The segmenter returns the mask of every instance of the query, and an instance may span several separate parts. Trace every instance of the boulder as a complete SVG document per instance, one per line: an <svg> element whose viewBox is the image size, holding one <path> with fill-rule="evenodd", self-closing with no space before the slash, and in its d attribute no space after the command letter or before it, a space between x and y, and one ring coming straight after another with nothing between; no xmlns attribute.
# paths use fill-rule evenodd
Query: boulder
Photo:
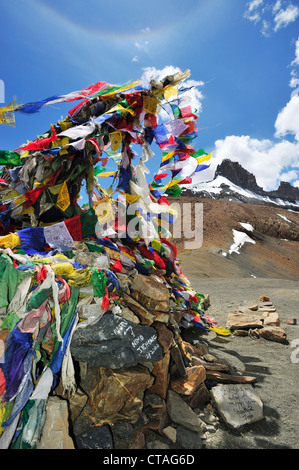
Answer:
<svg viewBox="0 0 299 470"><path fill-rule="evenodd" d="M78 328L74 332L71 345L71 353L77 361L85 362L95 366L101 366L113 369L118 369L122 367L128 367L147 362L156 362L161 360L163 356L162 348L157 341L157 334L155 329L149 326L132 323L110 312L106 312L96 324L88 326L82 329Z"/></svg>
<svg viewBox="0 0 299 470"><path fill-rule="evenodd" d="M186 369L187 373L186 377L181 377L172 381L171 385L171 389L177 393L184 395L190 396L194 393L201 383L205 382L206 376L206 368L202 365L196 365Z"/></svg>
<svg viewBox="0 0 299 470"><path fill-rule="evenodd" d="M142 305L147 308L151 310L157 310L163 312L169 312L169 299L170 297L168 289L158 277L154 276L149 276L138 274L134 279L131 286L131 292L133 297Z"/></svg>
<svg viewBox="0 0 299 470"><path fill-rule="evenodd" d="M286 333L284 329L278 326L265 326L265 327L259 330L259 332L260 336L267 340L285 344L287 343L287 337Z"/></svg>
<svg viewBox="0 0 299 470"><path fill-rule="evenodd" d="M92 428L89 430L76 437L76 443L78 449L113 449L113 441L111 432L109 426L105 425L104 426L96 427Z"/></svg>
<svg viewBox="0 0 299 470"><path fill-rule="evenodd" d="M202 433L205 431L205 424L194 412L176 392L169 390L167 396L167 411L171 420L175 423L191 430L192 431Z"/></svg>
<svg viewBox="0 0 299 470"><path fill-rule="evenodd" d="M263 404L260 398L251 385L227 384L225 385L218 385L211 388L211 397L221 417L227 424L233 428L239 428L246 424L255 422L263 419Z"/></svg>
<svg viewBox="0 0 299 470"><path fill-rule="evenodd" d="M127 421L133 424L138 420L143 408L143 401L144 393L153 383L154 379L146 367L140 365L128 368L114 370L103 367L96 367L87 365L86 371L82 374L81 381L81 387L88 396L88 400L78 420L89 418L95 425L100 426L104 424L112 425L118 421Z"/></svg>

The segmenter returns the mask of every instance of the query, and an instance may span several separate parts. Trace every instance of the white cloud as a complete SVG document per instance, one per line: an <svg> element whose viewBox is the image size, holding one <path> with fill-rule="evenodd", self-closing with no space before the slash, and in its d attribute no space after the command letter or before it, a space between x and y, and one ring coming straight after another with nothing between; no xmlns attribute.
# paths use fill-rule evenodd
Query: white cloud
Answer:
<svg viewBox="0 0 299 470"><path fill-rule="evenodd" d="M274 14L280 9L282 4L281 5L281 0L277 0L275 4L272 9L273 14Z"/></svg>
<svg viewBox="0 0 299 470"><path fill-rule="evenodd" d="M294 180L293 185L294 187L298 187L299 189L299 179L295 181Z"/></svg>
<svg viewBox="0 0 299 470"><path fill-rule="evenodd" d="M258 23L261 21L261 34L266 37L270 37L272 32L274 33L283 28L286 28L289 24L294 22L299 16L299 8L291 3L290 1L280 0L276 0L275 4L267 2L264 4L263 0L253 0L246 4L247 7L243 16L251 22Z"/></svg>
<svg viewBox="0 0 299 470"><path fill-rule="evenodd" d="M296 39L295 48L295 58L290 65L295 66L299 65L299 36L297 40Z"/></svg>
<svg viewBox="0 0 299 470"><path fill-rule="evenodd" d="M275 24L274 31L278 31L279 29L284 28L297 19L299 15L299 8L291 4L285 10L281 9L276 14L274 17L274 22Z"/></svg>
<svg viewBox="0 0 299 470"><path fill-rule="evenodd" d="M140 50L147 51L148 49L149 41L145 40L147 41L140 42L136 41L134 44L136 48Z"/></svg>
<svg viewBox="0 0 299 470"><path fill-rule="evenodd" d="M257 8L263 4L263 0L251 0L253 1L249 2L248 7L248 11L250 12Z"/></svg>
<svg viewBox="0 0 299 470"><path fill-rule="evenodd" d="M271 34L271 26L269 22L265 20L263 20L262 23L261 34L266 37L269 37Z"/></svg>
<svg viewBox="0 0 299 470"><path fill-rule="evenodd" d="M238 162L248 171L254 174L258 185L269 191L277 188L281 180L281 176L289 171L288 166L298 163L299 142L292 143L286 140L283 140L277 143L267 139L259 140L246 135L240 136L231 135L215 142L215 146L210 170L205 170L205 175L202 175L206 180L213 177L216 167L225 158ZM294 169L292 175L294 180L299 178L299 170Z"/></svg>
<svg viewBox="0 0 299 470"><path fill-rule="evenodd" d="M138 62L139 61L138 56L134 56L132 59L132 62Z"/></svg>
<svg viewBox="0 0 299 470"><path fill-rule="evenodd" d="M299 141L299 94L294 94L286 105L279 113L276 120L275 125L276 130L275 135L277 137L283 137L289 134L294 134L296 140Z"/></svg>
<svg viewBox="0 0 299 470"><path fill-rule="evenodd" d="M283 173L279 176L281 176L281 180L286 182L290 182L297 178L298 176L298 172L295 170L290 170L290 171Z"/></svg>
<svg viewBox="0 0 299 470"><path fill-rule="evenodd" d="M298 77L296 72L297 71L293 70L291 72L291 79L289 85L292 88L297 88L295 87L299 86L299 77Z"/></svg>
<svg viewBox="0 0 299 470"><path fill-rule="evenodd" d="M190 102L190 104L195 113L195 109L198 116L202 109L202 100L204 99L202 92L197 88L204 85L204 82L191 79L185 79L182 85L186 88L191 87L191 89L181 96L188 95ZM151 79L160 80L168 75L173 75L177 73L182 74L183 72L180 68L171 65L165 67L162 69L157 69L154 67L148 67L143 69L143 73L141 77L141 81L145 86L149 85Z"/></svg>
<svg viewBox="0 0 299 470"><path fill-rule="evenodd" d="M247 8L244 14L244 17L250 21L255 22L255 23L259 21L260 21L261 17L260 13L257 11L259 7L263 4L263 0L253 0L247 4Z"/></svg>

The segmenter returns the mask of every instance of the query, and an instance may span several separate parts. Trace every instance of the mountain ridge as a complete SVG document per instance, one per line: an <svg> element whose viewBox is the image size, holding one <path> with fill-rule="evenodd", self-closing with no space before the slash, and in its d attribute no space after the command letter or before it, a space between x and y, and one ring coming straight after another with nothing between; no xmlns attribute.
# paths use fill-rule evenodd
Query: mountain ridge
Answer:
<svg viewBox="0 0 299 470"><path fill-rule="evenodd" d="M269 191L265 191L262 187L257 184L255 175L243 168L240 163L231 161L230 159L226 158L217 166L214 178L210 181L199 183L192 186L185 187L181 194L185 196L194 196L204 198L220 199L253 204L260 204L279 207L299 212L299 188L293 187L289 182L281 181L277 190Z"/></svg>

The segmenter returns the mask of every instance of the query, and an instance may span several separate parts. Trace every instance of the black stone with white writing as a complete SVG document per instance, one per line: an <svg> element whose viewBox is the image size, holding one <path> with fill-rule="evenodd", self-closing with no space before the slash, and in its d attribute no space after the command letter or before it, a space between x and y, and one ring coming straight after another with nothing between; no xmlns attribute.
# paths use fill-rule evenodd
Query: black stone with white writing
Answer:
<svg viewBox="0 0 299 470"><path fill-rule="evenodd" d="M101 366L113 369L128 367L149 362L156 362L161 360L163 356L163 349L157 341L157 334L155 328L145 325L135 324L115 315L111 312L106 312L103 316L96 324L75 330L71 343L71 352L75 360L88 363L94 366Z"/></svg>

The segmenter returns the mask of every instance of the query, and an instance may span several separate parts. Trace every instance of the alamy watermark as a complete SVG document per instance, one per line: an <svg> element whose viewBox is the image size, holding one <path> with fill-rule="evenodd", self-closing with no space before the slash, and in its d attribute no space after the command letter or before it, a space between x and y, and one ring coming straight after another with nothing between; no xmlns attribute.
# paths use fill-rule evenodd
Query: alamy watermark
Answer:
<svg viewBox="0 0 299 470"><path fill-rule="evenodd" d="M292 363L299 363L299 339L295 339L291 341L291 348L295 348L293 352L291 354L290 358Z"/></svg>
<svg viewBox="0 0 299 470"><path fill-rule="evenodd" d="M125 239L128 235L131 239L139 239L149 240L160 239L159 232L162 234L161 238L164 238L163 233L171 234L171 239L175 242L182 241L186 250L197 250L202 246L203 240L203 203L173 203L169 205L165 211L149 212L137 201L127 206L118 201L116 210L117 218L117 226L114 232L111 230L109 238ZM107 233L107 226L113 227L115 221L114 214L111 213L111 204L107 201L96 205L95 210L99 220L96 227L96 235L100 238L105 233Z"/></svg>
<svg viewBox="0 0 299 470"><path fill-rule="evenodd" d="M0 80L0 103L5 103L5 85L3 80L1 78Z"/></svg>

